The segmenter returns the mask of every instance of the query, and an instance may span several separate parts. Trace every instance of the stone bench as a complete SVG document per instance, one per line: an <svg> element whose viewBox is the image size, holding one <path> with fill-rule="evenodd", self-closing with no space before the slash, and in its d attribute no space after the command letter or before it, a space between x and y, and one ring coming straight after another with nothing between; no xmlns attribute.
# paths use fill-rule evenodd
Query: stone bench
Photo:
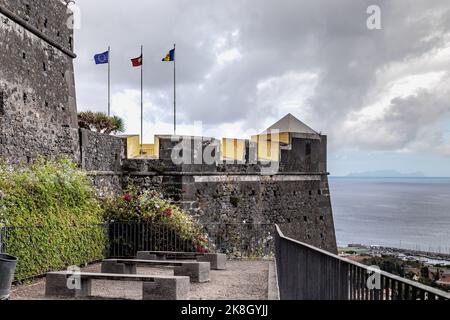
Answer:
<svg viewBox="0 0 450 320"><path fill-rule="evenodd" d="M199 262L209 262L212 270L226 270L226 266L227 258L226 254L212 253L202 254L204 253L186 252L181 252L159 251L139 251L137 254L137 259L144 260L163 260L167 259L172 260L196 260Z"/></svg>
<svg viewBox="0 0 450 320"><path fill-rule="evenodd" d="M46 285L45 292L46 296L78 297L82 298L91 296L92 280L125 281L129 281L142 282L143 300L187 300L190 287L190 282L189 277L179 276L160 276L132 275L128 274L124 275L99 273L75 273L64 271L60 272L51 272L46 275ZM69 288L68 284L72 284L73 280L78 281L80 285L79 288L73 289Z"/></svg>
<svg viewBox="0 0 450 320"><path fill-rule="evenodd" d="M102 261L102 273L133 274L137 273L136 267L139 265L146 266L151 266L174 267L174 276L187 276L190 278L191 282L202 283L210 281L210 262L186 262L178 261L156 260L122 259L107 259Z"/></svg>

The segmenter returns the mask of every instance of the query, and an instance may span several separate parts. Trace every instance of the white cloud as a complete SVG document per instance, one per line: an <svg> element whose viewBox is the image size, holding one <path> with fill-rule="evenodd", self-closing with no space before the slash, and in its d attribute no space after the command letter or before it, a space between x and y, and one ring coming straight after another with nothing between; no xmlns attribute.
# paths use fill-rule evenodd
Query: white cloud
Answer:
<svg viewBox="0 0 450 320"><path fill-rule="evenodd" d="M450 41L446 45L436 50L432 49L419 56L394 62L386 65L377 71L375 83L367 94L364 99L365 104L361 109L350 111L342 125L348 141L355 146L369 149L396 150L400 152L413 152L426 150L437 153L436 143L444 143L440 137L446 129L445 125L450 113L450 92L448 86L450 80L448 71L450 66Z"/></svg>
<svg viewBox="0 0 450 320"><path fill-rule="evenodd" d="M239 61L242 57L242 56L240 52L237 48L234 48L227 50L217 55L217 63L220 65L225 65L223 64Z"/></svg>

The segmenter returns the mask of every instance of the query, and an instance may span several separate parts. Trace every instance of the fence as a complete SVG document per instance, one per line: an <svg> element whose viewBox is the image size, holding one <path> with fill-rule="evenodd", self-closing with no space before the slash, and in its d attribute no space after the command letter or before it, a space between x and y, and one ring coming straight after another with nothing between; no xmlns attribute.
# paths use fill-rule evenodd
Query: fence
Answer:
<svg viewBox="0 0 450 320"><path fill-rule="evenodd" d="M4 227L0 227L0 254L6 252L6 250L4 250L4 245L3 243L4 235L6 232L6 228Z"/></svg>
<svg viewBox="0 0 450 320"><path fill-rule="evenodd" d="M195 250L191 240L184 240L173 230L161 225L154 225L147 223L121 222L111 223L105 225L109 240L107 245L105 257L135 257L138 251L176 251L191 252Z"/></svg>
<svg viewBox="0 0 450 320"><path fill-rule="evenodd" d="M172 230L164 226L156 226L146 223L135 223L117 222L106 225L109 241L106 256L111 257L134 257L138 251L176 251L191 252L196 250L191 240L184 240ZM274 225L270 224L207 224L204 228L204 233L208 235L208 248L214 252L226 253L231 258L260 258L273 256L274 248Z"/></svg>
<svg viewBox="0 0 450 320"><path fill-rule="evenodd" d="M314 247L285 237L277 225L275 237L275 248L280 296L282 300L446 300L450 299L450 294L382 271L375 271L369 267L340 257Z"/></svg>
<svg viewBox="0 0 450 320"><path fill-rule="evenodd" d="M95 226L103 229L108 239L104 252L104 257L134 257L138 251L176 251L191 252L196 250L191 240L186 240L181 237L173 230L164 226L133 222L116 222ZM256 258L273 257L274 251L274 233L275 229L273 224L206 224L203 231L208 237L208 248L214 252L226 253L231 258ZM30 227L0 227L0 252L8 252L5 240L15 236L17 230L38 229L42 226L32 226ZM20 241L22 247L28 247L34 250L40 250L33 247L35 243L31 231L29 236L22 236L14 241Z"/></svg>
<svg viewBox="0 0 450 320"><path fill-rule="evenodd" d="M275 225L273 224L239 224L207 224L204 228L205 233L208 235L209 247L213 251L219 253L225 253L231 258L246 258L250 259L257 258L269 258L274 256L275 245L274 247Z"/></svg>

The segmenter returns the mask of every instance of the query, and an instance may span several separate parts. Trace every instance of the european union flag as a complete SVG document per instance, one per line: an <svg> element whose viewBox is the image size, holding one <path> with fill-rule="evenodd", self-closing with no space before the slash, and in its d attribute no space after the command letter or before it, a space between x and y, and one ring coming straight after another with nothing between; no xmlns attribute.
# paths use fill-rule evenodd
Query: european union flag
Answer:
<svg viewBox="0 0 450 320"><path fill-rule="evenodd" d="M106 52L98 54L94 56L95 63L98 65L99 64L105 64L109 63L109 51L106 51Z"/></svg>
<svg viewBox="0 0 450 320"><path fill-rule="evenodd" d="M170 62L175 60L175 49L172 49L167 55L166 57L161 60L164 62Z"/></svg>

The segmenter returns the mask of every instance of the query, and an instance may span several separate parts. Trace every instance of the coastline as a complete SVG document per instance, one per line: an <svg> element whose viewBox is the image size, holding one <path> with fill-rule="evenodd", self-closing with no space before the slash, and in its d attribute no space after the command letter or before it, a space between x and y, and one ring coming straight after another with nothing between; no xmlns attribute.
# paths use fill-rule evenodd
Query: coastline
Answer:
<svg viewBox="0 0 450 320"><path fill-rule="evenodd" d="M424 263L434 265L442 263L442 265L450 267L450 254L424 251L390 247L378 246L359 244L350 244L346 247L340 247L338 252L343 252L345 256L345 251L353 251L360 255L364 254L379 255L393 256L398 258L412 260L412 259L419 260Z"/></svg>

